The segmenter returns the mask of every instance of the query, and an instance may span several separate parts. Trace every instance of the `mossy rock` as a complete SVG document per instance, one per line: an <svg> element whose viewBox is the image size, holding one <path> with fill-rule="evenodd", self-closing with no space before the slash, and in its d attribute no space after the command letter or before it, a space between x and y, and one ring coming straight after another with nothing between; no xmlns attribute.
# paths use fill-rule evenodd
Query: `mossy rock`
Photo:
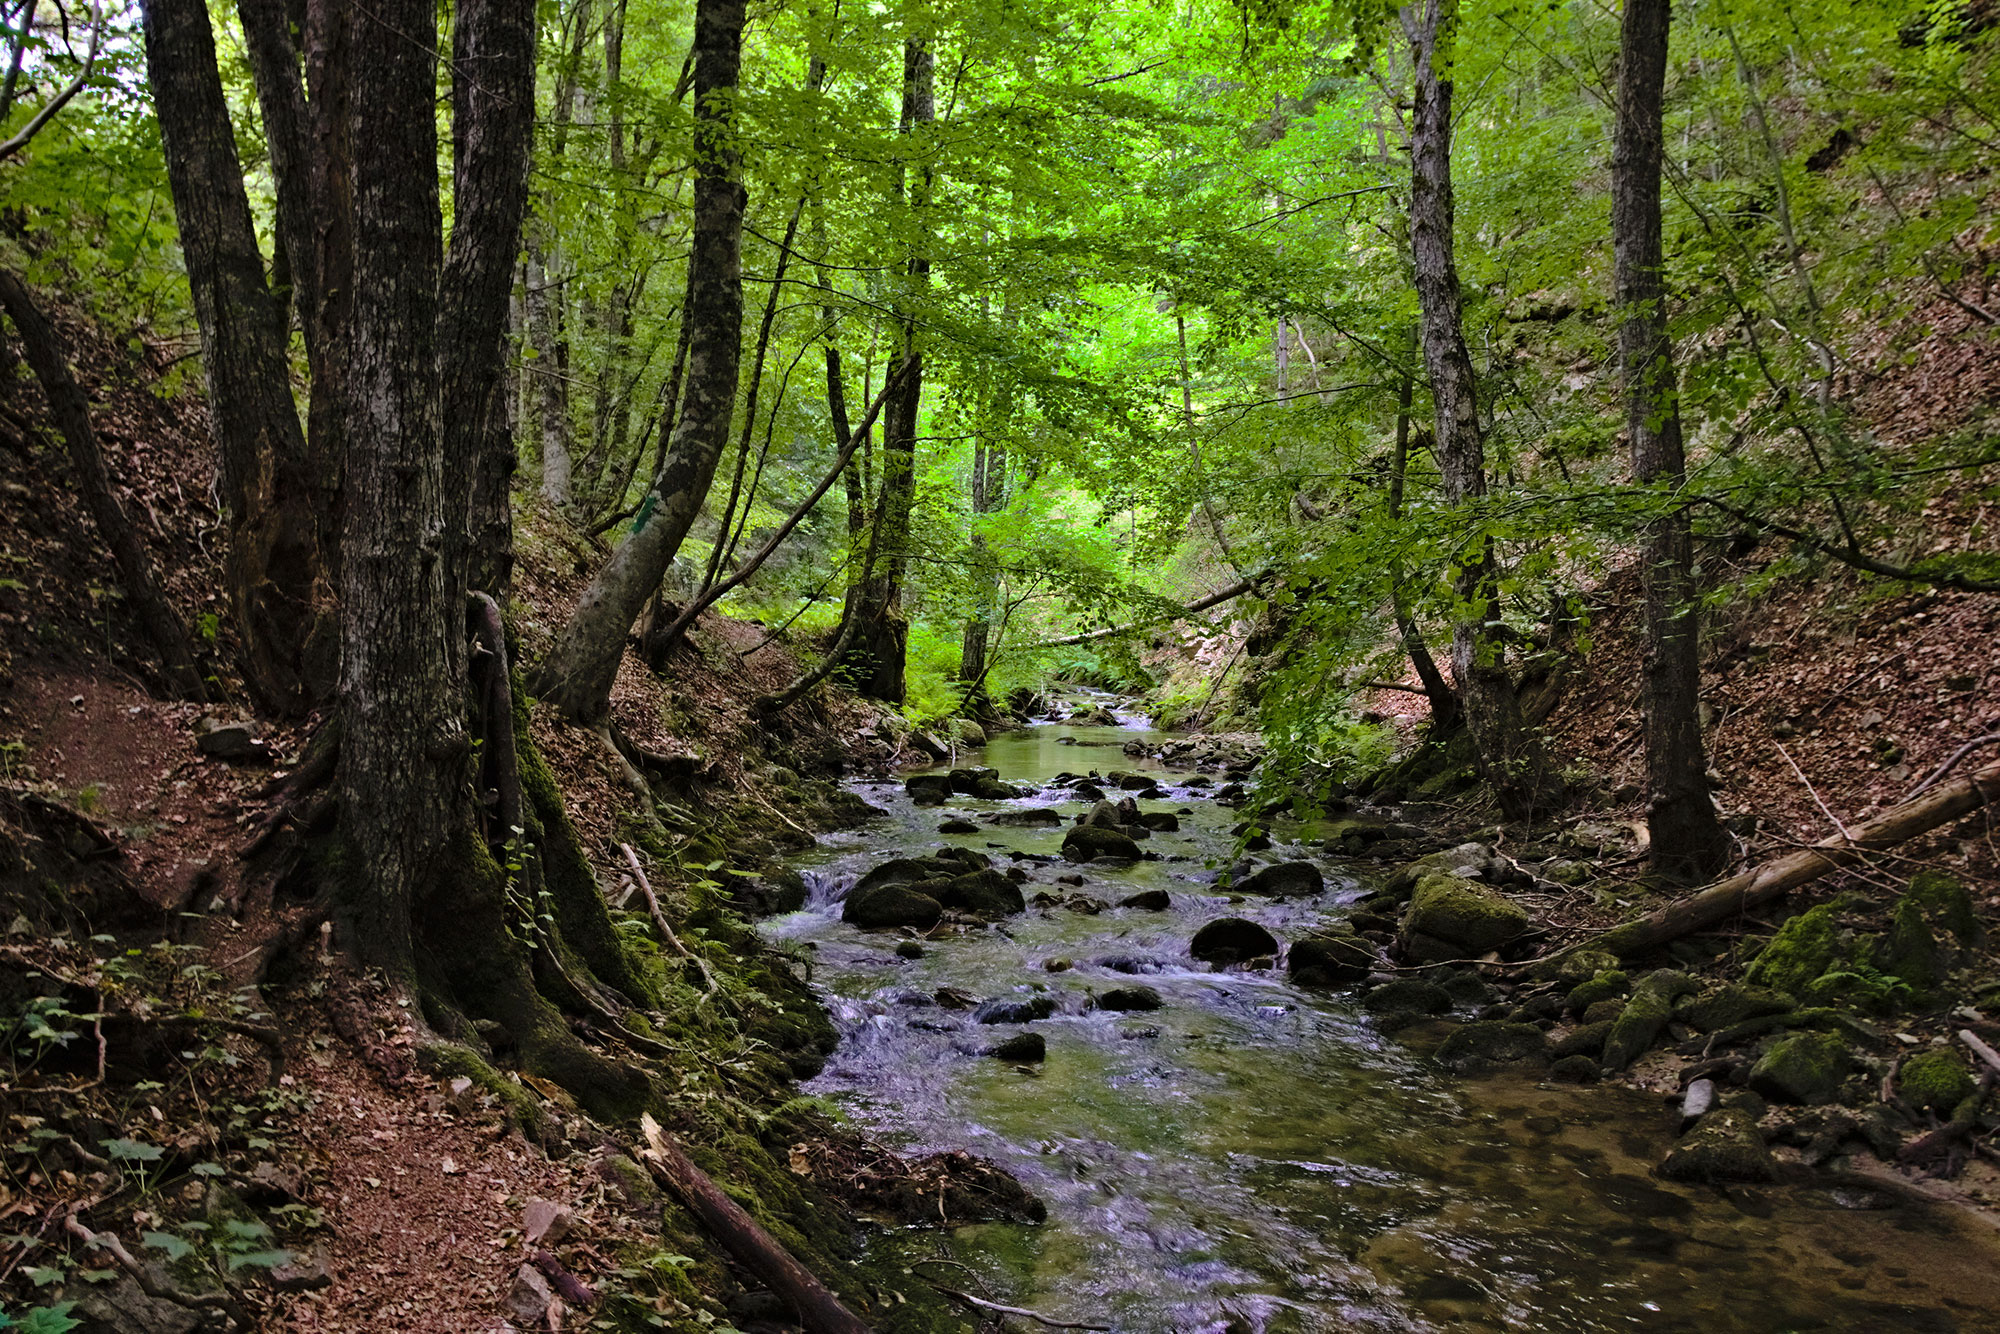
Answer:
<svg viewBox="0 0 2000 1334"><path fill-rule="evenodd" d="M1413 1014L1444 1014L1452 1008L1452 997L1442 987L1414 978L1400 978L1386 983L1369 991L1362 999L1362 1008L1372 1014L1408 1013Z"/></svg>
<svg viewBox="0 0 2000 1334"><path fill-rule="evenodd" d="M1597 1060L1590 1055L1574 1054L1554 1060L1548 1072L1548 1077L1555 1082L1582 1084L1598 1083L1602 1076L1601 1068Z"/></svg>
<svg viewBox="0 0 2000 1334"><path fill-rule="evenodd" d="M1905 897L1896 907L1889 930L1875 942L1871 957L1875 969L1886 978L1894 978L1909 986L1920 1004L1929 1002L1939 986L1945 982L1955 961L1957 951L1948 931L1942 941L1920 905L1914 900Z"/></svg>
<svg viewBox="0 0 2000 1334"><path fill-rule="evenodd" d="M1773 1100L1809 1105L1832 1101L1849 1066L1848 1049L1839 1037L1822 1033L1796 1033L1776 1040L1752 1068L1748 1082L1751 1089Z"/></svg>
<svg viewBox="0 0 2000 1334"><path fill-rule="evenodd" d="M1673 1016L1675 1002L1682 996L1697 989L1700 983L1686 973L1663 969L1650 974L1635 987L1632 997L1612 1026L1603 1051L1603 1063L1612 1070L1623 1070L1654 1043Z"/></svg>
<svg viewBox="0 0 2000 1334"><path fill-rule="evenodd" d="M1435 1059L1447 1068L1461 1073L1473 1073L1510 1063L1540 1058L1547 1053L1546 1035L1535 1025L1494 1021L1481 1021L1463 1025L1452 1032L1434 1053Z"/></svg>
<svg viewBox="0 0 2000 1334"><path fill-rule="evenodd" d="M1623 970L1611 969L1598 973L1573 987L1567 996L1566 1005L1571 1012L1580 1014L1601 1001L1622 998L1629 994L1630 986L1628 975Z"/></svg>
<svg viewBox="0 0 2000 1334"><path fill-rule="evenodd" d="M1044 1061L1046 1056L1046 1041L1040 1033L1026 1032L1011 1037L986 1049L984 1055L1015 1063L1039 1063Z"/></svg>
<svg viewBox="0 0 2000 1334"><path fill-rule="evenodd" d="M1912 877L1905 893L1905 901L1914 904L1929 917L1950 932L1962 946L1977 943L1980 932L1970 893L1962 882L1941 872L1923 871Z"/></svg>
<svg viewBox="0 0 2000 1334"><path fill-rule="evenodd" d="M1804 1000L1812 984L1830 971L1850 971L1862 952L1850 934L1841 928L1835 917L1841 905L1836 902L1817 906L1785 923L1744 971L1744 983L1776 990Z"/></svg>
<svg viewBox="0 0 2000 1334"><path fill-rule="evenodd" d="M1754 1183L1774 1181L1778 1168L1765 1144L1755 1116L1747 1109L1725 1105L1708 1113L1668 1154L1659 1167L1660 1175L1672 1181L1714 1184L1724 1182Z"/></svg>
<svg viewBox="0 0 2000 1334"><path fill-rule="evenodd" d="M1580 1026L1553 1044L1552 1052L1555 1057L1562 1058L1578 1055L1590 1056L1595 1061L1600 1058L1614 1026L1613 1022L1609 1020Z"/></svg>
<svg viewBox="0 0 2000 1334"><path fill-rule="evenodd" d="M1365 978L1376 964L1375 950L1371 943L1355 934L1329 932L1293 942L1287 954L1287 971L1299 984L1314 986L1336 986L1359 981Z"/></svg>
<svg viewBox="0 0 2000 1334"><path fill-rule="evenodd" d="M1101 858L1109 858L1135 860L1141 855L1136 843L1127 834L1100 826L1086 825L1070 828L1062 843L1060 852L1066 860L1074 862L1087 862Z"/></svg>
<svg viewBox="0 0 2000 1334"><path fill-rule="evenodd" d="M1680 1019L1702 1032L1717 1032L1752 1019L1790 1012L1795 1007L1789 998L1769 989L1731 983L1693 1000L1685 1002L1676 1011Z"/></svg>
<svg viewBox="0 0 2000 1334"><path fill-rule="evenodd" d="M901 884L882 884L869 888L852 891L843 904L842 921L867 929L886 929L906 926L925 930L937 924L944 909L937 899Z"/></svg>
<svg viewBox="0 0 2000 1334"><path fill-rule="evenodd" d="M888 884L914 884L928 881L950 879L965 873L965 864L955 858L934 856L919 858L895 858L877 865L862 876L855 888L857 892Z"/></svg>
<svg viewBox="0 0 2000 1334"><path fill-rule="evenodd" d="M1003 917L1023 912L1026 905L1018 886L1002 873L988 869L960 875L947 881L921 887L945 907L987 918Z"/></svg>
<svg viewBox="0 0 2000 1334"><path fill-rule="evenodd" d="M1478 883L1455 875L1436 873L1425 876L1416 887L1402 925L1406 951L1419 936L1443 942L1461 954L1476 956L1497 948L1518 937L1529 925L1528 913L1505 896Z"/></svg>
<svg viewBox="0 0 2000 1334"><path fill-rule="evenodd" d="M1968 1066L1956 1053L1946 1049L1935 1049L1910 1058L1904 1062L1898 1074L1897 1087L1903 1098L1917 1108L1941 1111L1949 1115L1963 1100L1976 1092L1977 1084Z"/></svg>

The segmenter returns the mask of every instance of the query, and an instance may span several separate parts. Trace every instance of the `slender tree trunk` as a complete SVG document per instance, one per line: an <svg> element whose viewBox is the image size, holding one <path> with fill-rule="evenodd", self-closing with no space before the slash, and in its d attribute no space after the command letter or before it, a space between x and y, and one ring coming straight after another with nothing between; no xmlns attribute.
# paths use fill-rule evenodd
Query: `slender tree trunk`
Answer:
<svg viewBox="0 0 2000 1334"><path fill-rule="evenodd" d="M299 714L325 698L333 682L333 653L315 474L291 394L286 313L267 288L221 82L207 8L197 0L149 0L143 11L148 70L203 350L211 425L217 448L220 489L230 529L225 580L242 642L244 679L260 706L278 713Z"/></svg>
<svg viewBox="0 0 2000 1334"><path fill-rule="evenodd" d="M1660 188L1662 161L1662 105L1670 29L1669 0L1625 0L1613 165L1613 215L1616 297L1622 319L1620 346L1634 483L1678 487L1686 476L1672 344L1666 326ZM1689 512L1682 507L1645 523L1641 536L1641 567L1647 623L1642 685L1649 800L1650 861L1655 871L1682 880L1702 880L1726 865L1731 849L1709 793L1699 715L1700 665Z"/></svg>
<svg viewBox="0 0 2000 1334"><path fill-rule="evenodd" d="M1422 342L1434 400L1435 450L1447 503L1460 507L1485 495L1484 457L1472 362L1464 339L1453 233L1454 203L1450 169L1452 81L1439 56L1454 43L1458 0L1423 0L1400 11L1416 64L1411 140L1413 179L1411 214L1413 263L1421 310ZM1453 665L1460 701L1478 753L1480 771L1509 819L1527 819L1548 804L1548 773L1539 743L1526 724L1494 627L1500 616L1491 539L1482 539L1463 558L1456 588L1459 603L1453 637Z"/></svg>
<svg viewBox="0 0 2000 1334"><path fill-rule="evenodd" d="M531 245L529 253L526 303L529 345L534 353L533 367L541 442L540 488L544 502L563 514L573 509L573 466L571 450L572 427L564 356L559 328L562 294L552 291L552 282L538 247Z"/></svg>
<svg viewBox="0 0 2000 1334"><path fill-rule="evenodd" d="M1444 679L1411 612L1404 588L1404 572L1399 561L1393 561L1389 570L1391 602L1400 638L1430 705L1432 734L1440 737L1459 722L1459 701L1456 692ZM1391 521L1401 520L1406 486L1415 375L1406 373L1401 382L1387 506ZM1410 330L1410 352L1415 353L1415 329Z"/></svg>
<svg viewBox="0 0 2000 1334"><path fill-rule="evenodd" d="M88 397L71 372L51 325L36 305L24 284L11 272L0 270L0 302L21 336L26 360L42 389L67 447L79 490L115 563L134 610L160 653L170 688L180 697L200 701L211 697L184 623L168 601L152 557L114 492L89 412Z"/></svg>
<svg viewBox="0 0 2000 1334"><path fill-rule="evenodd" d="M922 397L924 356L917 322L908 305L927 288L930 263L924 240L918 239L907 262L908 292L900 325L899 388L885 412L880 490L872 521L876 532L870 535L881 551L872 577L861 587L856 624L843 669L851 673L861 695L899 705L905 697L908 624L900 607L914 494L915 451ZM911 36L905 40L902 130L906 136L924 134L935 121L934 55L927 39ZM909 205L920 220L930 200L932 172L927 164L917 168L909 193Z"/></svg>
<svg viewBox="0 0 2000 1334"><path fill-rule="evenodd" d="M498 572L493 517L475 524L474 506L506 505L504 480L492 496L500 454L511 460L514 448L506 432L504 354L510 295L521 247L534 110L535 40L532 6L520 0L459 0L453 35L454 69L477 74L453 78L453 225L438 293L438 370L443 408L444 494L451 509L445 521L446 590L467 588L473 567L490 576ZM498 600L506 589L482 586Z"/></svg>
<svg viewBox="0 0 2000 1334"><path fill-rule="evenodd" d="M745 196L735 172L739 154L733 140L733 108L745 11L744 0L701 0L697 7L694 64L697 166L694 237L690 259L688 300L689 358L684 403L663 462L634 520L634 530L589 585L537 676L536 693L575 721L589 723L605 715L628 633L665 574L705 500L728 435L738 382L742 317L740 248Z"/></svg>

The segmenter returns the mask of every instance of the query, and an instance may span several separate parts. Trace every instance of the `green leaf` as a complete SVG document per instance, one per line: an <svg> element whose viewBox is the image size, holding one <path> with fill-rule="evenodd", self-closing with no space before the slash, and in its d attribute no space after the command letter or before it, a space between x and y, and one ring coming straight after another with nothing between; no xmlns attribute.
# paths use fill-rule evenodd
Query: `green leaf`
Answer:
<svg viewBox="0 0 2000 1334"><path fill-rule="evenodd" d="M170 1261L179 1261L193 1252L194 1248L187 1240L173 1233L149 1231L142 1234L143 1245L165 1251Z"/></svg>
<svg viewBox="0 0 2000 1334"><path fill-rule="evenodd" d="M162 1148L129 1138L119 1138L99 1141L112 1159L122 1162L154 1162L162 1158L165 1152Z"/></svg>
<svg viewBox="0 0 2000 1334"><path fill-rule="evenodd" d="M293 1257L292 1252L284 1248L234 1254L229 1257L228 1268L233 1272L238 1269L247 1266L269 1270L290 1263Z"/></svg>

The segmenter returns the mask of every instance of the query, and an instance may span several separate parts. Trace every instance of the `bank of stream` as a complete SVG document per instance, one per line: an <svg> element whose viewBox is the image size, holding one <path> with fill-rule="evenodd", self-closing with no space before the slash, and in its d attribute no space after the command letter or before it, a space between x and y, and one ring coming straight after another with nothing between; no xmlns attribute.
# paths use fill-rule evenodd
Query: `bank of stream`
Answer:
<svg viewBox="0 0 2000 1334"><path fill-rule="evenodd" d="M1284 942L1343 917L1367 889L1350 863L1320 858L1307 826L1279 823L1270 857L1318 861L1326 890L1309 898L1233 900L1213 885L1240 815L1216 802L1209 780L1127 757L1125 743L1162 739L1129 718L1121 728L1035 724L958 761L987 765L1036 795L918 807L898 783L860 789L888 814L799 858L812 893L806 909L767 923L770 936L806 949L843 1041L809 1091L833 1101L870 1134L899 1149L972 1151L1002 1164L1048 1204L1047 1222L884 1233L878 1240L935 1280L1065 1319L1141 1334L1311 1334L1334 1330L1571 1331L1976 1331L2000 1329L2000 1238L1980 1219L1868 1186L1687 1187L1652 1175L1678 1127L1674 1110L1628 1089L1539 1083L1532 1075L1451 1078L1422 1056L1441 1027L1381 1035L1348 993L1300 989L1279 970L1212 969L1187 951L1196 928L1219 916L1249 917ZM843 925L840 900L870 866L944 847L969 848L1028 875L1021 891L1064 899L987 926L939 927L913 959L896 952L907 936ZM1153 769L1164 794L1143 809L1179 813L1180 831L1154 833L1137 863L1070 865L1057 856L1063 828L994 825L1006 811L1053 806L1067 824L1086 808L1058 775ZM1052 1000L1053 1012L1030 1023L980 1023L968 1001ZM980 1053L1026 1030L1045 1038L1045 1060L1018 1065ZM1157 991L1159 1009L1100 1009L1095 999L1137 985ZM1154 888L1170 896L1164 911L1114 905ZM976 833L939 834L952 817L980 826Z"/></svg>

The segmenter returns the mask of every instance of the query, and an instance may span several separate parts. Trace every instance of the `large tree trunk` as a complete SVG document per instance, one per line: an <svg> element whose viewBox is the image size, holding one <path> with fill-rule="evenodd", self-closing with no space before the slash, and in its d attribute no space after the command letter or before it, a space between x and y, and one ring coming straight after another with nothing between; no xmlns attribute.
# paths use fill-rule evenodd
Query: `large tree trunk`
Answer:
<svg viewBox="0 0 2000 1334"><path fill-rule="evenodd" d="M1450 167L1452 81L1438 58L1455 40L1457 0L1424 0L1401 11L1415 60L1415 96L1411 124L1413 183L1411 207L1412 250L1421 314L1421 337L1434 400L1435 450L1447 503L1460 507L1485 495L1483 446L1471 359L1464 338L1453 234L1454 204ZM1463 714L1476 746L1481 773L1509 819L1527 819L1548 805L1548 770L1538 741L1528 727L1506 668L1502 640L1492 631L1500 616L1491 540L1482 539L1463 555L1456 590L1459 603L1453 633L1453 669Z"/></svg>
<svg viewBox="0 0 2000 1334"><path fill-rule="evenodd" d="M90 416L88 397L71 372L52 328L16 275L0 269L0 302L21 336L25 356L42 389L69 452L77 486L116 565L134 609L160 654L170 688L180 697L200 701L211 697L185 625L166 598L152 557L114 492Z"/></svg>
<svg viewBox="0 0 2000 1334"><path fill-rule="evenodd" d="M1634 483L1679 486L1686 476L1672 344L1666 327L1660 188L1662 161L1662 98L1670 29L1669 0L1625 0L1612 179L1616 300L1622 319L1620 346ZM1640 540L1646 623L1642 689L1649 799L1650 860L1653 870L1682 881L1706 878L1726 864L1731 849L1710 797L1699 717L1700 665L1689 515L1685 507L1646 522Z"/></svg>
<svg viewBox="0 0 2000 1334"><path fill-rule="evenodd" d="M915 477L915 450L923 387L923 354L917 322L906 305L900 327L901 346L897 372L900 383L885 412L880 488L872 519L871 541L880 553L873 576L858 589L852 637L841 668L865 697L898 704L905 699L908 626L901 605ZM901 131L905 136L921 133L935 121L934 55L927 39L911 36L905 42ZM906 263L909 297L920 297L928 282L930 262L920 237ZM917 168L908 201L919 217L930 201L932 172L928 164Z"/></svg>
<svg viewBox="0 0 2000 1334"><path fill-rule="evenodd" d="M197 0L149 0L143 10L148 71L203 349L212 431L217 445L220 489L230 528L225 581L241 639L244 680L261 707L285 714L301 713L326 698L333 684L335 650L321 536L319 483L290 391L287 319L268 288L246 196L206 7ZM302 256L288 255L295 272L313 270Z"/></svg>
<svg viewBox="0 0 2000 1334"><path fill-rule="evenodd" d="M738 380L742 315L740 248L745 196L735 172L738 154L733 138L733 107L745 10L744 0L701 0L697 7L694 55L697 172L688 297L689 362L684 401L665 457L634 520L633 531L588 586L536 678L536 693L576 722L593 722L605 715L628 633L664 576L705 499L728 435Z"/></svg>

